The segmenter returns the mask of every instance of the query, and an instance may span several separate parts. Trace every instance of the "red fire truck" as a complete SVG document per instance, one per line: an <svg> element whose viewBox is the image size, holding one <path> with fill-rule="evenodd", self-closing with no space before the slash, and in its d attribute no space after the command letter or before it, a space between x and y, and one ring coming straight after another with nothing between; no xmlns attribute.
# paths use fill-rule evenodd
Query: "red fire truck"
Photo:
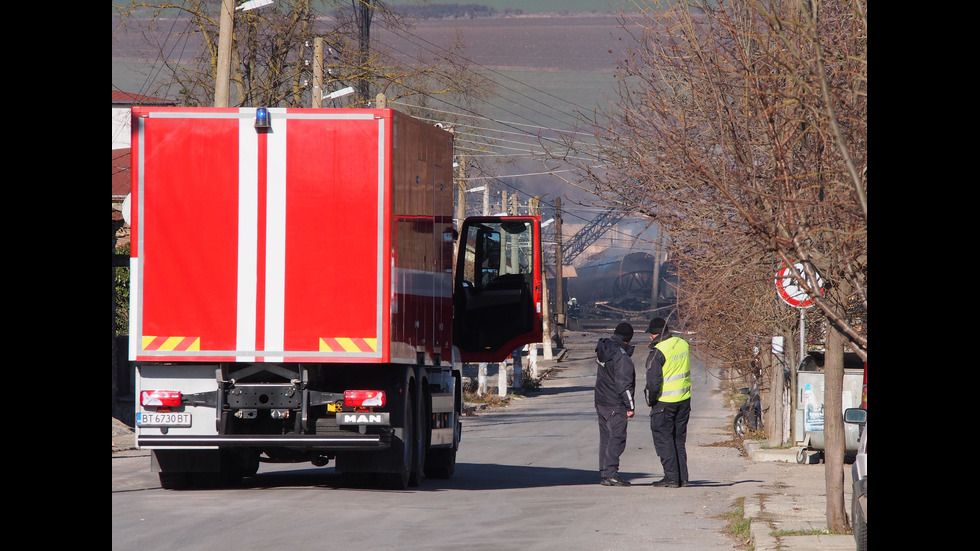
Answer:
<svg viewBox="0 0 980 551"><path fill-rule="evenodd" d="M461 433L461 361L503 361L514 349L542 339L540 217L471 217L453 230L453 134L391 109L137 108L132 109L131 282L130 353L136 372L136 442L149 451L163 487L176 488L208 481L234 482L255 474L261 461L329 463L342 473L372 473L395 489L417 484L425 477L452 477Z"/></svg>

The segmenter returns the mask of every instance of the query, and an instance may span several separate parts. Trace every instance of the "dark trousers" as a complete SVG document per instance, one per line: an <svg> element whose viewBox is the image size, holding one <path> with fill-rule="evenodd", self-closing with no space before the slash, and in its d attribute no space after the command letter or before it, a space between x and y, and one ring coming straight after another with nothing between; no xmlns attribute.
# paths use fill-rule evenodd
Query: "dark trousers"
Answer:
<svg viewBox="0 0 980 551"><path fill-rule="evenodd" d="M627 419L625 410L621 407L613 407L596 405L599 427L599 468L601 478L609 478L618 476L620 457L626 446L628 417Z"/></svg>
<svg viewBox="0 0 980 551"><path fill-rule="evenodd" d="M660 402L653 406L651 412L650 423L655 449L660 459L664 472L664 478L672 482L687 483L688 479L686 444L687 427L691 412L690 399L681 402L671 403Z"/></svg>

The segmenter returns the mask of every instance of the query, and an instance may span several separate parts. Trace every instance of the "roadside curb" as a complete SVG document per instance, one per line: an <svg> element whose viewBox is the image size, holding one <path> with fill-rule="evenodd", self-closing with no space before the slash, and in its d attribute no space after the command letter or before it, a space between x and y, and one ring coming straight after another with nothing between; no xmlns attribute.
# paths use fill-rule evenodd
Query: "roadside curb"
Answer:
<svg viewBox="0 0 980 551"><path fill-rule="evenodd" d="M754 551L775 551L780 547L775 537L771 535L773 530L768 522L760 521L750 521L750 537Z"/></svg>
<svg viewBox="0 0 980 551"><path fill-rule="evenodd" d="M763 444L759 441L755 440L743 440L743 446L747 454L752 461L774 461L781 462L796 463L799 451L799 447L773 449L775 448L762 448Z"/></svg>
<svg viewBox="0 0 980 551"><path fill-rule="evenodd" d="M798 447L779 449L764 448L761 441L745 440L742 445L750 461L761 463L768 462L791 463L795 467L779 470L784 473L771 481L772 493L747 496L743 504L743 516L750 521L749 533L754 551L853 551L856 544L852 535L840 534L818 533L827 529L826 518L819 517L819 508L803 507L803 504L813 504L815 499L825 499L818 496L823 486L824 472L823 468L797 463ZM780 532L791 534L776 536L773 532ZM791 535L794 531L806 535Z"/></svg>

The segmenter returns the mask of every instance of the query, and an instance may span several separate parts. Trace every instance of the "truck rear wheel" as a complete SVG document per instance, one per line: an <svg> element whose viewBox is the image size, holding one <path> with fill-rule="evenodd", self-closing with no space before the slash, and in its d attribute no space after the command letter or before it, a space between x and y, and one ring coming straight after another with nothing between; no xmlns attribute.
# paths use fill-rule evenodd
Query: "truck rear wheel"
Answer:
<svg viewBox="0 0 980 551"><path fill-rule="evenodd" d="M410 389L405 392L404 407L402 414L402 438L394 440L392 450L396 455L396 460L397 471L392 473L386 473L382 475L385 486L397 490L404 490L409 486L413 475L413 464L415 456L414 445L416 438L415 415L414 400Z"/></svg>
<svg viewBox="0 0 980 551"><path fill-rule="evenodd" d="M414 427L416 427L413 444L414 450L411 475L409 483L410 486L420 486L424 477L428 450L430 443L430 424L431 416L430 409L427 404L431 403L428 395L423 392L415 403L419 406L408 413L416 420Z"/></svg>
<svg viewBox="0 0 980 551"><path fill-rule="evenodd" d="M158 472L161 488L169 490L180 490L189 488L192 484L191 473L181 472Z"/></svg>
<svg viewBox="0 0 980 551"><path fill-rule="evenodd" d="M429 450L425 468L425 475L434 479L450 479L454 473L456 461L456 447L452 448L435 448Z"/></svg>
<svg viewBox="0 0 980 551"><path fill-rule="evenodd" d="M165 455L158 456L165 460L169 458L168 465L161 466L161 471L158 473L161 487L165 489L176 490L198 487L225 487L239 485L243 478L253 476L257 473L259 465L259 452L252 450L239 451L223 450L217 453L215 461L203 460L200 454L178 451L170 451Z"/></svg>

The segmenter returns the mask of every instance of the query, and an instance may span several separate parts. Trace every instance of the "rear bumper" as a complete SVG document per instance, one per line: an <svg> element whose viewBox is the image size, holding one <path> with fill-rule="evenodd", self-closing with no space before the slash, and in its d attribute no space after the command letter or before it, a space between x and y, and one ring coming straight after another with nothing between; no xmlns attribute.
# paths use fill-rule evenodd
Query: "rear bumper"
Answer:
<svg viewBox="0 0 980 551"><path fill-rule="evenodd" d="M140 435L137 440L137 447L151 449L204 448L283 448L337 450L380 450L390 447L391 439L390 435L372 434L347 436L301 435L224 435L202 436L152 436Z"/></svg>

